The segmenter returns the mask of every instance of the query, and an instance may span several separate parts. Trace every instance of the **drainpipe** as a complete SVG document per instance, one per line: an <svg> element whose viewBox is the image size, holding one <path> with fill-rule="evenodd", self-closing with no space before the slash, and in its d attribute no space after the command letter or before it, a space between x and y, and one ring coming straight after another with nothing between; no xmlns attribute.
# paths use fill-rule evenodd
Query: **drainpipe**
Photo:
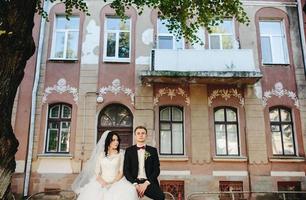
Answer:
<svg viewBox="0 0 306 200"><path fill-rule="evenodd" d="M41 66L42 56L43 44L45 28L46 19L42 18L40 26L39 39L37 52L37 56L35 70L34 85L33 83L32 96L31 111L30 126L28 144L28 149L26 161L25 172L24 186L23 190L23 194L25 197L28 196L30 180L31 168L33 152L34 137L35 125L35 119L36 101L37 95L40 76ZM48 10L48 1L46 1L43 6L44 10Z"/></svg>
<svg viewBox="0 0 306 200"><path fill-rule="evenodd" d="M298 15L299 27L301 39L302 52L304 67L304 72L306 76L306 45L305 36L303 20L303 10L301 0L297 0L298 8Z"/></svg>

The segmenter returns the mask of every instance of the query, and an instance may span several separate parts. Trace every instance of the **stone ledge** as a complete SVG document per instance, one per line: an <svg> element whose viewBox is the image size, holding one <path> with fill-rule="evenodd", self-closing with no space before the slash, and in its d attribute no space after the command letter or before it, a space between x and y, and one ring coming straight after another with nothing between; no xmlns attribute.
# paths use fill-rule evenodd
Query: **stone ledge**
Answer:
<svg viewBox="0 0 306 200"><path fill-rule="evenodd" d="M291 157L285 156L272 156L274 157L269 157L269 161L272 162L305 162L305 158L304 157L300 157L290 156Z"/></svg>
<svg viewBox="0 0 306 200"><path fill-rule="evenodd" d="M170 156L172 157L168 156L159 156L160 161L175 161L173 162L178 161L187 161L190 159L186 156Z"/></svg>
<svg viewBox="0 0 306 200"><path fill-rule="evenodd" d="M37 157L40 158L57 158L55 159L60 158L71 158L74 156L71 154L55 154L49 153L51 154L38 154Z"/></svg>
<svg viewBox="0 0 306 200"><path fill-rule="evenodd" d="M213 159L213 161L220 162L246 162L248 160L247 157L241 156L214 156Z"/></svg>

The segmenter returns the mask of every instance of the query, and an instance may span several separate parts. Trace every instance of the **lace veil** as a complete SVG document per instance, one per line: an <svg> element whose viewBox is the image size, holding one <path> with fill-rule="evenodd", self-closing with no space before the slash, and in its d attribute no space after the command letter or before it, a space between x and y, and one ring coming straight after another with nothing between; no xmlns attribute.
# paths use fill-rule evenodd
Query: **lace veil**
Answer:
<svg viewBox="0 0 306 200"><path fill-rule="evenodd" d="M93 150L91 154L90 158L85 165L85 166L83 169L74 181L71 187L74 192L78 194L80 193L80 189L90 181L90 179L94 177L95 175L95 168L98 158L101 154L102 152L102 156L105 156L104 152L103 154L105 143L106 136L112 131L106 130L102 135L99 141Z"/></svg>

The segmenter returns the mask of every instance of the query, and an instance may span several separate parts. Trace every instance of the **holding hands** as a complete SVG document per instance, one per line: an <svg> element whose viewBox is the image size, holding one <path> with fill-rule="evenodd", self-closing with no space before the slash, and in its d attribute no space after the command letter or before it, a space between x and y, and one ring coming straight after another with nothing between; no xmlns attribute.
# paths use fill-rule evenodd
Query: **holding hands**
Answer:
<svg viewBox="0 0 306 200"><path fill-rule="evenodd" d="M144 192L145 192L147 188L150 183L146 181L146 182L139 184L136 185L136 189L139 197L142 198L144 196Z"/></svg>

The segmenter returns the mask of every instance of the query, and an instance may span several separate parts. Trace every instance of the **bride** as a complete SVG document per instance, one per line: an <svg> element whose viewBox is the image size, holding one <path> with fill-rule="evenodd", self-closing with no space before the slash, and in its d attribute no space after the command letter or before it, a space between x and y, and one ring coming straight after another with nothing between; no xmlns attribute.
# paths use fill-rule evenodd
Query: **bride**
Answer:
<svg viewBox="0 0 306 200"><path fill-rule="evenodd" d="M134 200L138 200L138 195L135 187L123 177L123 163L124 155L123 151L120 151L120 139L118 134L110 131L105 131L99 141L92 153L90 158L82 172L81 172L72 185L72 190L78 194L78 200Z"/></svg>

